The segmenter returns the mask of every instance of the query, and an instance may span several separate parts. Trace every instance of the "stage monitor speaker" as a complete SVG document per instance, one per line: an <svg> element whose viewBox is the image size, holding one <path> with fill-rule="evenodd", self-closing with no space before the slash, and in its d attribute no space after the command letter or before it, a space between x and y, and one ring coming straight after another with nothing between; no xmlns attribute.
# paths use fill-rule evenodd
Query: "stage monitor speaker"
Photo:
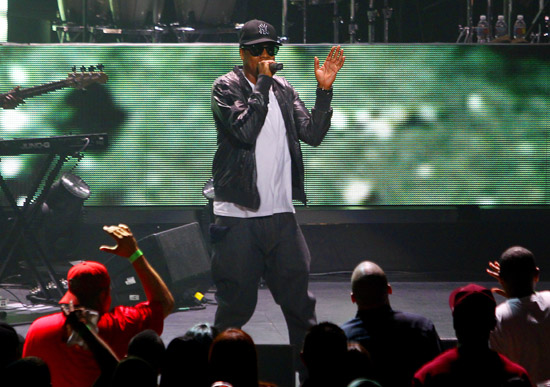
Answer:
<svg viewBox="0 0 550 387"><path fill-rule="evenodd" d="M150 235L138 241L139 246L151 265L159 274L165 282L172 293L178 306L193 306L200 303L194 296L196 292L206 293L212 283L210 273L210 258L199 224L196 222L185 225ZM135 271L127 261L118 257L113 257L106 264L111 276L113 305L133 305L146 300L144 291Z"/></svg>

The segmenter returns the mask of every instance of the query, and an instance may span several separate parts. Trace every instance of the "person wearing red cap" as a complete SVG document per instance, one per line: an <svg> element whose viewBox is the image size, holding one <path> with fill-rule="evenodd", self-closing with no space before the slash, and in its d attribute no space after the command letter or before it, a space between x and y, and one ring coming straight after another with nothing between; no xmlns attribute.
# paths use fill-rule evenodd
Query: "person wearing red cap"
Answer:
<svg viewBox="0 0 550 387"><path fill-rule="evenodd" d="M314 70L317 82L315 107L310 112L300 98L297 92L284 77L274 76L277 66L275 59L281 45L273 25L261 20L249 20L242 28L239 42L242 64L216 80L212 86L211 107L218 136L218 147L212 164L215 223L210 228L213 245L212 271L218 305L214 325L221 331L229 327L240 328L252 317L256 306L259 279L263 277L275 300L281 307L288 327L290 342L293 346L297 360L307 329L316 323L315 298L308 291L310 256L307 245L296 219L293 199L306 203L301 142L314 146L319 145L329 130L332 113L331 102L333 93L332 85L345 60L342 47L332 47L323 65L314 57Z"/></svg>
<svg viewBox="0 0 550 387"><path fill-rule="evenodd" d="M525 369L502 355L489 348L489 335L496 325L495 313L496 303L493 295L490 290L475 284L470 284L454 290L451 294L449 300L453 318L453 324L458 342L458 346L445 352L426 364L417 371L413 379L413 386L439 387L478 386L491 387L512 386L533 386Z"/></svg>
<svg viewBox="0 0 550 387"><path fill-rule="evenodd" d="M122 224L117 226L105 226L104 230L118 243L114 246L101 245L100 250L121 256L129 260L140 279L148 300L133 307L118 306L111 310L110 279L109 274L105 266L98 262L86 261L74 265L69 271L67 277L69 289L60 301L60 304L83 309L83 315L87 316L89 329L95 329L100 337L110 348L119 359L125 356L131 338L145 329L152 329L160 335L163 329L163 321L171 312L174 306L174 300L168 288L156 271L152 268L139 248L137 242L128 226ZM50 368L53 387L64 386L91 386L98 378L101 372L92 352L87 349L83 341L70 327L66 320L66 314L61 312L42 317L33 322L26 336L23 352L23 356L35 356L44 360Z"/></svg>

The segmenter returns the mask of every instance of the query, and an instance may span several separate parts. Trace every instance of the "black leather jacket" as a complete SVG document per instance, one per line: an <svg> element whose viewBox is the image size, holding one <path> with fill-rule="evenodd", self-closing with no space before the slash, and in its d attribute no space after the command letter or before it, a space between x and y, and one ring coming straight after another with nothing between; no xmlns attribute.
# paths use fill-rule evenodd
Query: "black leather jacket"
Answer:
<svg viewBox="0 0 550 387"><path fill-rule="evenodd" d="M279 104L285 124L289 149L292 161L292 198L307 203L304 187L304 170L303 159L299 140L313 146L319 145L329 129L332 112L330 105L333 90L327 91L318 88L316 103L310 114L294 89L283 77L260 75L253 91L239 65L233 71L220 77L214 82L212 90L211 106L218 134L218 148L214 158L212 170L216 200L231 202L252 209L259 209L260 199L256 184L257 178L255 155L255 143L266 118L268 107L269 90L271 86Z"/></svg>

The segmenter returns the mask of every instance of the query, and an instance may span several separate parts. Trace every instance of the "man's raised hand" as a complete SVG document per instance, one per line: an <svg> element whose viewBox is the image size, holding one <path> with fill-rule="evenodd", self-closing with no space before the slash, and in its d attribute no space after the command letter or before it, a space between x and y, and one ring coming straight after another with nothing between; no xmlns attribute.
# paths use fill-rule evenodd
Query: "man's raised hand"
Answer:
<svg viewBox="0 0 550 387"><path fill-rule="evenodd" d="M491 261L488 263L488 267L486 270L487 273L498 281L500 282L500 265L498 261ZM500 295L506 298L508 298L508 296L504 289L493 287L495 288L491 288L491 291L496 294Z"/></svg>
<svg viewBox="0 0 550 387"><path fill-rule="evenodd" d="M117 242L117 246L112 246L102 245L100 248L101 251L112 253L120 256L128 258L135 252L139 249L137 243L129 227L123 224L119 224L118 226L104 226L103 230L107 233Z"/></svg>
<svg viewBox="0 0 550 387"><path fill-rule="evenodd" d="M315 69L315 74L319 87L325 90L329 90L332 86L338 72L342 67L345 61L344 50L339 46L333 46L330 51L323 65L321 67L318 57L315 57L314 61Z"/></svg>

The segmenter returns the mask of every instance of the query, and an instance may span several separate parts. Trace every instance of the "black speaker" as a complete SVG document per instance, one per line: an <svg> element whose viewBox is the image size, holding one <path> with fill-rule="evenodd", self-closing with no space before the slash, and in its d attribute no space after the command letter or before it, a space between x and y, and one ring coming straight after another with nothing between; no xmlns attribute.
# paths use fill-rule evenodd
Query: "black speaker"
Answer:
<svg viewBox="0 0 550 387"><path fill-rule="evenodd" d="M201 304L195 297L196 292L205 293L212 284L210 273L210 257L199 224L195 222L186 225L150 235L138 241L138 245L151 265L163 279L172 293L178 306L193 306ZM146 300L143 288L132 266L126 261L118 257L114 257L105 263L111 276L112 288L112 305L133 305Z"/></svg>

